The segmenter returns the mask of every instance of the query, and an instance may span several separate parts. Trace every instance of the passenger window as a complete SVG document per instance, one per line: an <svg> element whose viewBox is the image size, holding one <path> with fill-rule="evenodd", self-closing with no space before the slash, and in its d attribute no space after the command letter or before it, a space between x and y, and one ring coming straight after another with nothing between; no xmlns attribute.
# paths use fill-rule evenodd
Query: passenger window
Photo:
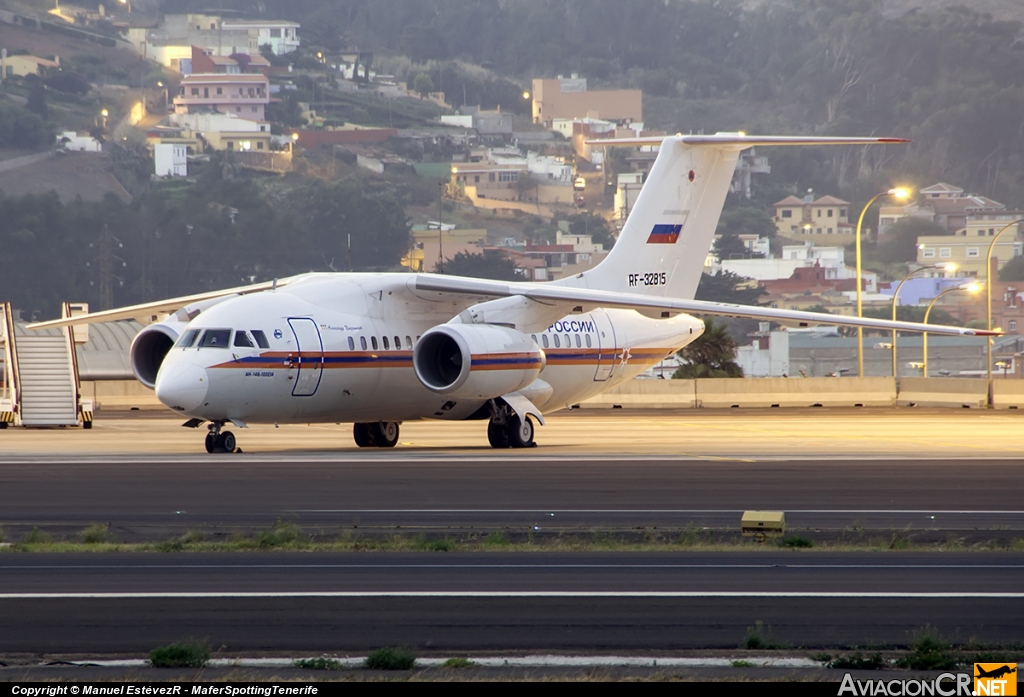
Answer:
<svg viewBox="0 0 1024 697"><path fill-rule="evenodd" d="M265 334L262 330L251 330L251 333L257 344L259 348L264 349L269 349L270 347L269 342Z"/></svg>
<svg viewBox="0 0 1024 697"><path fill-rule="evenodd" d="M564 334L565 347L570 349L572 345L570 335L566 334L565 336Z"/></svg>
<svg viewBox="0 0 1024 697"><path fill-rule="evenodd" d="M228 348L231 335L231 329L213 329L208 330L204 333L199 345L200 348Z"/></svg>
<svg viewBox="0 0 1024 697"><path fill-rule="evenodd" d="M394 339L394 347L397 351L401 349L401 341L399 336L395 336Z"/></svg>
<svg viewBox="0 0 1024 697"><path fill-rule="evenodd" d="M187 331L178 342L177 347L184 349L189 348L193 346L201 330L193 329Z"/></svg>
<svg viewBox="0 0 1024 697"><path fill-rule="evenodd" d="M581 348L582 346L581 336L577 333L575 336L575 343L577 348Z"/></svg>
<svg viewBox="0 0 1024 697"><path fill-rule="evenodd" d="M377 349L378 351L378 342L376 337L372 335L371 340L372 349L376 351Z"/></svg>
<svg viewBox="0 0 1024 697"><path fill-rule="evenodd" d="M535 344L538 343L537 336L534 334L530 336Z"/></svg>
<svg viewBox="0 0 1024 697"><path fill-rule="evenodd" d="M388 337L386 335L384 336L383 337L383 347L386 351L390 348L389 341Z"/></svg>
<svg viewBox="0 0 1024 697"><path fill-rule="evenodd" d="M560 348L560 340L559 335L555 334L554 336L553 334L554 347L556 348Z"/></svg>
<svg viewBox="0 0 1024 697"><path fill-rule="evenodd" d="M367 348L367 343L365 337L361 336L360 336L359 340L360 340L361 349L365 351Z"/></svg>
<svg viewBox="0 0 1024 697"><path fill-rule="evenodd" d="M405 338L406 342L406 347L411 350L413 347L412 339L408 334Z"/></svg>
<svg viewBox="0 0 1024 697"><path fill-rule="evenodd" d="M347 340L348 344L349 350L355 350L355 346L353 337L349 336Z"/></svg>
<svg viewBox="0 0 1024 697"><path fill-rule="evenodd" d="M591 338L589 334L586 335L585 336L585 341L587 348L591 348L592 346Z"/></svg>
<svg viewBox="0 0 1024 697"><path fill-rule="evenodd" d="M549 348L549 343L547 335L541 335L542 343L544 348Z"/></svg>
<svg viewBox="0 0 1024 697"><path fill-rule="evenodd" d="M255 348L255 345L246 332L242 330L238 330L235 334L234 341L234 347L242 347Z"/></svg>

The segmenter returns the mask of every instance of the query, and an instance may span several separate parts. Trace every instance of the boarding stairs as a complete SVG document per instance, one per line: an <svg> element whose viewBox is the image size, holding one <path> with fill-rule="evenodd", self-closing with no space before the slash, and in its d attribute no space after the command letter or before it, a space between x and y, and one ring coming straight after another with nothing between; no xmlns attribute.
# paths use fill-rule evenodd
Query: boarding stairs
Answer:
<svg viewBox="0 0 1024 697"><path fill-rule="evenodd" d="M91 425L91 404L84 404L80 398L80 388L73 330L65 328L58 332L36 332L28 330L16 330L10 305L5 304L3 308L4 388L0 395L0 428L10 424L32 427ZM69 316L70 306L65 302L65 316Z"/></svg>

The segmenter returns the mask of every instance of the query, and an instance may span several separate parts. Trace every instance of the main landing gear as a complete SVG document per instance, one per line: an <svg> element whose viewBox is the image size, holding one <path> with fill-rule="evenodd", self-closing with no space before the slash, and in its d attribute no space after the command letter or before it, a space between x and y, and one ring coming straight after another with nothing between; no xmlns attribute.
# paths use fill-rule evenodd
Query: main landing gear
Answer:
<svg viewBox="0 0 1024 697"><path fill-rule="evenodd" d="M212 422L209 426L209 431L205 439L205 448L208 453L232 453L236 451L237 442L234 434L230 431L221 431L225 422Z"/></svg>
<svg viewBox="0 0 1024 697"><path fill-rule="evenodd" d="M354 439L358 447L369 447L390 448L395 446L399 439L399 424L395 422L374 422L372 423L353 423L353 430Z"/></svg>
<svg viewBox="0 0 1024 697"><path fill-rule="evenodd" d="M489 421L487 430L488 440L492 448L528 448L537 447L534 438L534 425L529 416L521 418L506 406L496 412Z"/></svg>

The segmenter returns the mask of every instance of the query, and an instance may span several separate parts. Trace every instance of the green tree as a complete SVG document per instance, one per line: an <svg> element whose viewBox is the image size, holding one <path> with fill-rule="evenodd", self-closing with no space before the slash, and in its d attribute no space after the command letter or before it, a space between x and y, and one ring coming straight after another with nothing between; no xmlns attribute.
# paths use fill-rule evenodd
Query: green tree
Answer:
<svg viewBox="0 0 1024 697"><path fill-rule="evenodd" d="M757 252L753 252L747 248L742 240L735 234L730 233L721 235L714 241L713 250L715 254L720 260L750 258L763 258L764 254Z"/></svg>
<svg viewBox="0 0 1024 697"><path fill-rule="evenodd" d="M887 239L877 246L876 255L879 260L886 262L912 262L917 260L917 237L923 236L950 235L949 231L944 227L927 219L907 217L899 220L888 228L886 232Z"/></svg>
<svg viewBox="0 0 1024 697"><path fill-rule="evenodd" d="M673 378L680 379L734 377L743 377L743 369L735 362L736 354L736 344L725 324L710 318L706 318L704 333L677 353L685 363L674 372Z"/></svg>
<svg viewBox="0 0 1024 697"><path fill-rule="evenodd" d="M512 260L503 254L500 250L490 249L485 249L481 255L467 252L459 252L452 258L444 261L443 272L448 275L464 276L496 280L517 281L523 280Z"/></svg>
<svg viewBox="0 0 1024 697"><path fill-rule="evenodd" d="M1012 259L1003 266L998 272L998 277L1000 282L1020 282L1024 281L1024 256L1017 256Z"/></svg>
<svg viewBox="0 0 1024 697"><path fill-rule="evenodd" d="M574 235L590 235L593 241L603 245L606 251L613 247L615 240L612 229L607 220L602 216L589 212L572 215L568 217L570 233Z"/></svg>
<svg viewBox="0 0 1024 697"><path fill-rule="evenodd" d="M422 72L416 75L413 81L413 90L421 96L421 98L426 98L430 93L434 91L434 84L429 74Z"/></svg>
<svg viewBox="0 0 1024 697"><path fill-rule="evenodd" d="M43 119L47 118L48 112L45 86L41 79L35 76L29 76L33 79L25 79L29 86L29 93L26 105L27 109Z"/></svg>
<svg viewBox="0 0 1024 697"><path fill-rule="evenodd" d="M746 235L750 234L762 237L774 237L777 231L775 223L771 217L761 209L750 207L736 207L723 210L719 222L717 230L718 234L727 235Z"/></svg>

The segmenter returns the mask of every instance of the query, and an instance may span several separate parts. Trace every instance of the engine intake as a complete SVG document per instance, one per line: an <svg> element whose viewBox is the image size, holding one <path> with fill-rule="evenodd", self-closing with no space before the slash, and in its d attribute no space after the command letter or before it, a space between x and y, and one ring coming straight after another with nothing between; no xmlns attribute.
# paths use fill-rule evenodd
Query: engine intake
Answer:
<svg viewBox="0 0 1024 697"><path fill-rule="evenodd" d="M185 323L170 321L151 325L143 329L135 338L130 349L130 361L133 372L138 380L144 385L152 389L154 388L158 372L163 361L184 329Z"/></svg>
<svg viewBox="0 0 1024 697"><path fill-rule="evenodd" d="M417 376L423 385L434 392L461 398L490 399L519 390L533 382L545 366L545 355L529 336L512 329L494 325L445 324L432 328L423 335L414 349L413 364Z"/></svg>

